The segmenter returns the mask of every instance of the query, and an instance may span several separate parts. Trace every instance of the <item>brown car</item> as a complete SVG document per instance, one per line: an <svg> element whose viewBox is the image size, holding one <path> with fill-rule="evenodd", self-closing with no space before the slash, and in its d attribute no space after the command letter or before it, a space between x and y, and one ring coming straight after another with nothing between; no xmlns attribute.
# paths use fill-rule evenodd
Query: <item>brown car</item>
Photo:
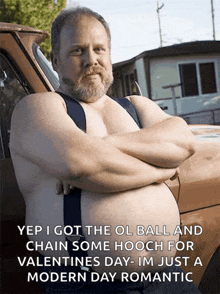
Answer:
<svg viewBox="0 0 220 294"><path fill-rule="evenodd" d="M37 252L27 251L25 245L28 236L20 236L16 225L25 225L25 204L17 185L10 156L8 145L10 133L10 121L13 108L18 101L28 94L38 92L53 91L60 85L56 74L52 69L50 62L45 58L38 45L47 37L48 33L24 26L6 23L0 23L0 74L1 130L0 137L1 211L1 264L2 272L1 293L40 293L40 286L37 282L27 283L27 271L37 271L33 266L21 267L18 262L17 257L32 256L38 256ZM191 125L190 127L197 139L197 152L181 166L179 178L174 181L167 181L178 203L181 216L182 227L180 228L181 238L177 245L176 263L180 263L185 272L190 274L202 293L220 293L220 184L220 127L207 125Z"/></svg>

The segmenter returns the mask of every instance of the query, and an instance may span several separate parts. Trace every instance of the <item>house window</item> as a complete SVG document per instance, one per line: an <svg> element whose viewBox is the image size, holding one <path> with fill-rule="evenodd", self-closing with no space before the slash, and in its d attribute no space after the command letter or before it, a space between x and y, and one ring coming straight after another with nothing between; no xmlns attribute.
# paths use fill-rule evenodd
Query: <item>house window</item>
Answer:
<svg viewBox="0 0 220 294"><path fill-rule="evenodd" d="M217 93L216 77L215 70L215 66L214 62L208 62L206 63L196 63L180 64L179 67L180 77L181 83L182 97L195 96L205 94Z"/></svg>
<svg viewBox="0 0 220 294"><path fill-rule="evenodd" d="M217 91L215 75L215 72L214 63L203 63L199 64L200 75L202 91L202 94L216 93Z"/></svg>
<svg viewBox="0 0 220 294"><path fill-rule="evenodd" d="M136 86L135 81L138 82L137 79L137 74L136 69L134 72L130 74L126 74L124 77L124 81L125 89L124 88L125 95L133 95L137 94L137 90Z"/></svg>
<svg viewBox="0 0 220 294"><path fill-rule="evenodd" d="M130 95L131 93L130 94L131 90L130 92L130 86L129 75L125 75L125 85L126 95Z"/></svg>

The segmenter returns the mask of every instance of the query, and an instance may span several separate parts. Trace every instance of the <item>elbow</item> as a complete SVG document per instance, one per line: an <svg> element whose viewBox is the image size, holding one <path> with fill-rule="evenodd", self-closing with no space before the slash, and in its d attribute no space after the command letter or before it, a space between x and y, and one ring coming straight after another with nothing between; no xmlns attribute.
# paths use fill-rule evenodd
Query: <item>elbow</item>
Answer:
<svg viewBox="0 0 220 294"><path fill-rule="evenodd" d="M188 134L190 135L186 137L183 145L182 146L180 154L180 160L178 166L182 164L182 163L193 155L196 151L196 142L195 138L192 134Z"/></svg>
<svg viewBox="0 0 220 294"><path fill-rule="evenodd" d="M188 125L185 121L185 120L179 117L175 117L178 121L182 136L180 137L182 137L181 142L182 140L181 144L187 155L187 158L193 155L196 151L196 141L195 137L191 131Z"/></svg>
<svg viewBox="0 0 220 294"><path fill-rule="evenodd" d="M189 146L188 153L189 151L189 157L193 155L196 151L196 140L193 134L193 138L190 143Z"/></svg>
<svg viewBox="0 0 220 294"><path fill-rule="evenodd" d="M87 158L81 158L80 160L70 159L67 164L66 162L66 167L64 171L63 169L62 175L60 175L59 179L68 183L75 183L80 182L83 180L82 179L90 177L92 175L97 172L98 167L97 166L98 163L94 160L91 158Z"/></svg>
<svg viewBox="0 0 220 294"><path fill-rule="evenodd" d="M172 158L170 158L169 163L165 163L167 164L166 167L171 168L177 168L181 165L195 153L195 150L192 148L178 148L177 152L172 154Z"/></svg>
<svg viewBox="0 0 220 294"><path fill-rule="evenodd" d="M184 138L183 144L182 145L186 155L186 159L192 156L196 151L196 141L195 137L189 129L188 128L188 133Z"/></svg>
<svg viewBox="0 0 220 294"><path fill-rule="evenodd" d="M188 127L187 125L188 131L187 129L188 133L188 134L186 138L186 149L188 152L188 157L191 157L196 151L196 139L192 132L191 131Z"/></svg>
<svg viewBox="0 0 220 294"><path fill-rule="evenodd" d="M185 161L191 157L196 151L196 142L194 138L190 140L188 140L188 142L185 147L182 154L182 157L178 165L179 166Z"/></svg>
<svg viewBox="0 0 220 294"><path fill-rule="evenodd" d="M187 124L182 118L178 117L174 117L175 120L176 132L175 136L173 138L175 147L173 150L172 154L172 158L171 160L173 164L172 167L176 167L180 166L183 162L192 156L196 151L196 141L195 137L189 128Z"/></svg>

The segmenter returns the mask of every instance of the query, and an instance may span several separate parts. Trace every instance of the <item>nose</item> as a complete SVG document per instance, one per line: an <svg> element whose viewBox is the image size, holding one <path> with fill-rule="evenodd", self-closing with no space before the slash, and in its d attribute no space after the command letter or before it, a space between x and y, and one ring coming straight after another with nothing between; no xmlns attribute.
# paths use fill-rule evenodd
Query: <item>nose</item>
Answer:
<svg viewBox="0 0 220 294"><path fill-rule="evenodd" d="M96 65L98 64L97 60L97 56L95 52L91 49L87 49L89 50L85 50L83 58L83 63L84 67L86 67Z"/></svg>

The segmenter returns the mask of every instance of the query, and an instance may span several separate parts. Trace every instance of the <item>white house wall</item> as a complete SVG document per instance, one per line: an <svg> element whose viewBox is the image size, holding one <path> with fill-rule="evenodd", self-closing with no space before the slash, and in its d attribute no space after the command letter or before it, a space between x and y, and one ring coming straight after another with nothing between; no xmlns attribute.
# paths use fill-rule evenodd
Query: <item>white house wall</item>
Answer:
<svg viewBox="0 0 220 294"><path fill-rule="evenodd" d="M182 97L180 87L176 87L175 91L177 110L178 115L185 115L191 113L202 111L215 109L220 108L220 84L219 80L220 68L220 54L213 54L212 55L202 56L203 55L187 56L181 56L165 58L159 58L151 59L150 63L151 81L151 87L152 99L156 101L166 112L170 114L174 114L174 109L172 99L172 94L171 89L164 89L161 87L168 85L172 85L180 83L179 68L179 64L183 63L198 62L215 62L216 75L217 93L197 96L186 97ZM219 116L219 111L215 114ZM211 112L210 115L214 115ZM220 121L220 118L217 119Z"/></svg>
<svg viewBox="0 0 220 294"><path fill-rule="evenodd" d="M165 59L159 58L161 59L155 59L150 61L151 81L152 100L164 99L173 97L170 89L163 89L162 87L167 85L180 83L179 77L177 71L177 67L176 60L171 58L169 59ZM180 97L180 87L179 87L175 89L176 95L176 96Z"/></svg>

